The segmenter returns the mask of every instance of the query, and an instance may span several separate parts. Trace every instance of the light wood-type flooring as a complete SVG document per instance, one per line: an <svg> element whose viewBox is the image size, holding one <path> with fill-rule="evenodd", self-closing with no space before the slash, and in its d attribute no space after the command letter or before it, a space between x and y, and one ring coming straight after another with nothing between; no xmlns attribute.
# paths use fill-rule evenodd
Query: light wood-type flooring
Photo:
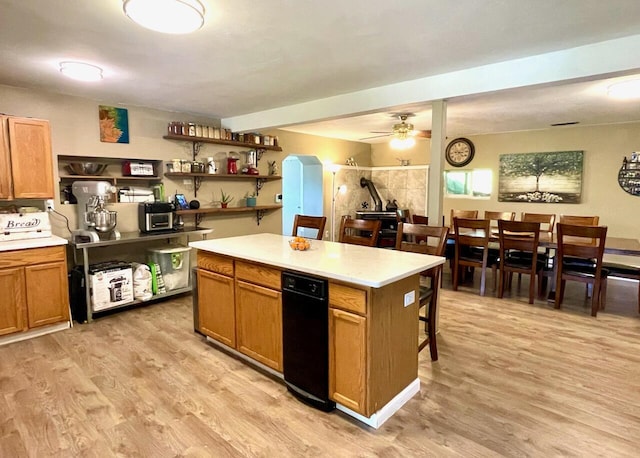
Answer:
<svg viewBox="0 0 640 458"><path fill-rule="evenodd" d="M447 275L440 308L439 362L431 363L428 348L419 355L420 392L377 431L342 414L317 412L290 397L283 385L209 345L192 330L192 310L189 296L122 312L48 336L0 347L0 457L91 456L199 457L376 456L387 457L440 456L486 457L491 456L640 456L640 318L637 312L637 283L610 283L608 309L593 319L584 303L584 285L569 288L565 308L557 311L544 301L526 304L526 283L508 299L481 298L471 285L452 293Z"/></svg>

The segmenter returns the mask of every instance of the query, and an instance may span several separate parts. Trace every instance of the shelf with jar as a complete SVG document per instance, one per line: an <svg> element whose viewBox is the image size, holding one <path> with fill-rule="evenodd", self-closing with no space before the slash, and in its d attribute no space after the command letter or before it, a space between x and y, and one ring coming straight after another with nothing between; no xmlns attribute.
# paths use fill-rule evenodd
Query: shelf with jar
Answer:
<svg viewBox="0 0 640 458"><path fill-rule="evenodd" d="M195 226L199 227L201 220L204 215L214 215L234 213L256 212L256 217L257 225L260 225L260 222L266 212L269 211L281 209L283 205L277 204L270 205L243 206L239 207L225 207L227 208L215 207L184 210L177 210L175 215L190 216L194 216L195 222Z"/></svg>
<svg viewBox="0 0 640 458"><path fill-rule="evenodd" d="M256 180L256 195L258 195L265 182L275 180L281 180L283 177L276 175L262 175L240 174L222 174L200 173L166 172L164 176L171 179L190 178L193 180L194 193L194 197L197 197L197 192L200 188L203 179L228 180Z"/></svg>

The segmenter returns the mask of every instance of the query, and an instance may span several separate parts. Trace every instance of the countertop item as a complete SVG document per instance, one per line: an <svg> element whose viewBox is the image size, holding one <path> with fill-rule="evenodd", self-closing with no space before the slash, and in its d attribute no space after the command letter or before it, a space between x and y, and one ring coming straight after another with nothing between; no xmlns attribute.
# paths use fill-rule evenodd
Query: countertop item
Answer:
<svg viewBox="0 0 640 458"><path fill-rule="evenodd" d="M290 236L263 233L250 235L192 242L188 243L191 247L218 254L230 256L323 277L376 288L382 287L398 280L444 263L446 258L379 248L373 248L334 242L313 240L310 249L305 251L293 251L289 245Z"/></svg>
<svg viewBox="0 0 640 458"><path fill-rule="evenodd" d="M4 241L0 242L0 251L22 250L23 249L40 248L52 246L64 245L68 244L68 240L57 236L50 236L52 237L30 239L26 239L10 241Z"/></svg>

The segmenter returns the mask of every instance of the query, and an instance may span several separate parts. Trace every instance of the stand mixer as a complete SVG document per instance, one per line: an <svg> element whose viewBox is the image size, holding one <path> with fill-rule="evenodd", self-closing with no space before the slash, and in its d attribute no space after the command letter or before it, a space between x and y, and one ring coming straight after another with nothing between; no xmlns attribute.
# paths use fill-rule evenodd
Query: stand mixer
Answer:
<svg viewBox="0 0 640 458"><path fill-rule="evenodd" d="M115 229L117 222L117 212L105 209L105 201L111 194L117 191L109 182L103 181L89 181L79 182L77 181L72 183L72 191L77 200L77 209L78 225L82 228L72 232L72 237L75 242L98 242L101 240L120 239L120 232Z"/></svg>

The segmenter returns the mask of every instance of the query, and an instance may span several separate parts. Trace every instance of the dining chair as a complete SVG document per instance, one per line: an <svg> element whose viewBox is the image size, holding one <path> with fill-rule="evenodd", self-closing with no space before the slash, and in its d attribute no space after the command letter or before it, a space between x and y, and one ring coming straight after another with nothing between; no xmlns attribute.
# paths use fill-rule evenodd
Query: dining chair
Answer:
<svg viewBox="0 0 640 458"><path fill-rule="evenodd" d="M513 221L515 220L515 212L502 212L488 211L484 211L484 219L492 221L496 221L496 222L500 220Z"/></svg>
<svg viewBox="0 0 640 458"><path fill-rule="evenodd" d="M540 223L540 232L542 237L552 239L555 227L556 215L554 214L549 214L529 213L523 212L521 215L520 220L524 222L535 222ZM539 281L539 295L542 296L547 287L547 279L553 277L554 273L553 264L554 260L549 248L540 248L538 251L539 255L538 256L539 260L544 261L544 266L541 275L541 281ZM518 279L520 283L520 273Z"/></svg>
<svg viewBox="0 0 640 458"><path fill-rule="evenodd" d="M607 226L587 226L558 223L557 228L557 250L556 283L557 289L555 297L555 308L560 308L564 295L566 280L577 281L593 285L591 315L595 317L600 306L604 307L606 299L606 279L608 272L603 266L603 256L607 230ZM582 264L576 264L571 261L576 258L592 261L590 265Z"/></svg>
<svg viewBox="0 0 640 458"><path fill-rule="evenodd" d="M534 292L536 275L540 284L544 262L538 259L538 250L540 230L540 223L515 221L498 220L499 240L499 266L500 272L498 297L502 299L507 279L510 286L513 273L530 275L529 294L529 303L534 304Z"/></svg>
<svg viewBox="0 0 640 458"><path fill-rule="evenodd" d="M396 218L398 223L400 222L404 222L408 223L412 221L410 209L397 209L396 212Z"/></svg>
<svg viewBox="0 0 640 458"><path fill-rule="evenodd" d="M478 217L478 210L459 210L451 209L450 216L450 220L449 225L451 233L453 233L453 224L454 218L477 219ZM453 262L455 254L455 242L453 239L449 239L445 248L445 256L448 261L449 259L450 268L453 275Z"/></svg>
<svg viewBox="0 0 640 458"><path fill-rule="evenodd" d="M470 219L454 217L455 251L453 273L453 290L457 292L460 273L460 267L477 267L481 268L481 274L480 295L484 296L485 292L486 276L487 267L492 267L494 278L494 289L495 289L497 265L497 258L489 255L490 225L490 221L485 219Z"/></svg>
<svg viewBox="0 0 640 458"><path fill-rule="evenodd" d="M561 214L559 218L559 223L564 224L572 225L589 226L597 226L599 223L599 216L583 216L565 215Z"/></svg>
<svg viewBox="0 0 640 458"><path fill-rule="evenodd" d="M381 229L382 220L375 220L353 219L348 215L344 215L341 220L339 235L339 242L343 243L374 247L378 245L377 244Z"/></svg>
<svg viewBox="0 0 640 458"><path fill-rule="evenodd" d="M428 225L429 220L428 216L423 215L413 214L412 217L411 222L414 224L419 224Z"/></svg>
<svg viewBox="0 0 640 458"><path fill-rule="evenodd" d="M404 223L400 222L398 226L395 249L403 251L439 256L443 256L449 229L448 227L429 226L420 224ZM442 265L421 272L421 280L419 302L419 321L425 322L425 338L420 341L418 347L418 353L428 344L430 348L430 355L433 362L438 359L435 323L437 312L437 304L440 278L442 273ZM420 315L421 308L425 308L424 315Z"/></svg>
<svg viewBox="0 0 640 458"><path fill-rule="evenodd" d="M316 239L318 240L322 240L327 218L323 216L312 216L296 214L294 219L294 223L292 233L293 236L299 236L299 229L308 229L317 230Z"/></svg>
<svg viewBox="0 0 640 458"><path fill-rule="evenodd" d="M556 214L548 214L530 213L522 212L520 220L524 222L536 222L541 224L540 228L540 232L553 233L555 226Z"/></svg>

